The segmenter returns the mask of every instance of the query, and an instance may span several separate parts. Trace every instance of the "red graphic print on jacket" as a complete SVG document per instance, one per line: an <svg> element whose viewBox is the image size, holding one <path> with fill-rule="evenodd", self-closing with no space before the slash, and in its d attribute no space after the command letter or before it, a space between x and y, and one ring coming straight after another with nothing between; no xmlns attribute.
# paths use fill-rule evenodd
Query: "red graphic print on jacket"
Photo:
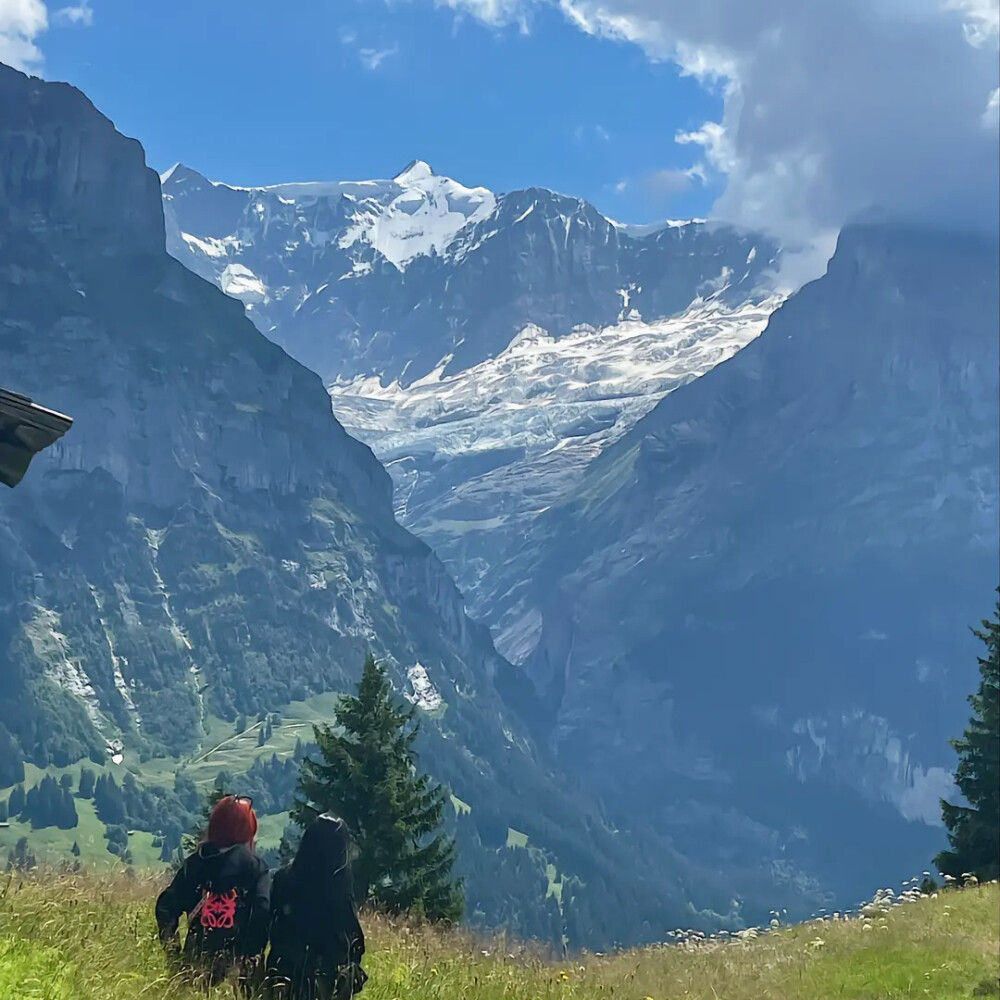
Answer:
<svg viewBox="0 0 1000 1000"><path fill-rule="evenodd" d="M235 888L226 893L216 893L205 890L200 907L200 924L206 930L230 930L234 928L235 924L237 904L237 891Z"/></svg>

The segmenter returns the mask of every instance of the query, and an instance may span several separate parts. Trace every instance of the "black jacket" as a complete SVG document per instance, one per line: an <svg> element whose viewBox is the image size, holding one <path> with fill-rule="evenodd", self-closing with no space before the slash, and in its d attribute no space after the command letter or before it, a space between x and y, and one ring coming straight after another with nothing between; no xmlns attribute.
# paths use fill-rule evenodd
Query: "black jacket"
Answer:
<svg viewBox="0 0 1000 1000"><path fill-rule="evenodd" d="M353 965L360 965L365 949L364 933L358 919L348 877L324 878L320 875L311 879L298 877L294 866L288 866L275 873L272 894L270 946L267 965L270 975L299 985L319 974L335 977L339 971Z"/></svg>
<svg viewBox="0 0 1000 1000"><path fill-rule="evenodd" d="M201 904L203 890L222 893L235 889L239 891L243 902L232 952L238 956L250 956L260 954L266 946L270 914L270 874L266 864L245 845L240 844L221 849L211 844L203 844L186 859L169 886L161 893L156 902L155 913L161 939L165 944L177 938L179 920L182 914L188 914L188 932L184 947L185 958L194 960L205 951L205 933L199 920L191 917Z"/></svg>

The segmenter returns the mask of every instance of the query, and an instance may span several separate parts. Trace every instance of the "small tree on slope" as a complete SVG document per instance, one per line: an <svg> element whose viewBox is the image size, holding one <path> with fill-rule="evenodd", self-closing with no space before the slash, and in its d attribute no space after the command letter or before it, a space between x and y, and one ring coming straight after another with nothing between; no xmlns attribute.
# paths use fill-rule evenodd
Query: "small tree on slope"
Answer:
<svg viewBox="0 0 1000 1000"><path fill-rule="evenodd" d="M980 685L977 693L968 698L975 712L962 738L950 741L959 756L955 782L970 806L954 805L942 800L943 819L952 849L940 853L934 860L942 873L958 878L967 873L974 873L980 881L996 879L1000 873L1000 600L992 620L982 622L983 630L972 630L985 644L988 655L979 658Z"/></svg>
<svg viewBox="0 0 1000 1000"><path fill-rule="evenodd" d="M426 775L417 772L414 745L420 727L413 722L414 709L401 707L395 700L385 671L368 655L356 696L342 696L334 713L338 732L326 724L314 728L320 759L304 759L292 819L303 829L314 819L317 811L333 811L348 823L360 851L352 871L357 902L369 901L386 910L416 912L432 920L457 921L462 916L463 902L461 882L452 876L456 844L440 830L447 793Z"/></svg>

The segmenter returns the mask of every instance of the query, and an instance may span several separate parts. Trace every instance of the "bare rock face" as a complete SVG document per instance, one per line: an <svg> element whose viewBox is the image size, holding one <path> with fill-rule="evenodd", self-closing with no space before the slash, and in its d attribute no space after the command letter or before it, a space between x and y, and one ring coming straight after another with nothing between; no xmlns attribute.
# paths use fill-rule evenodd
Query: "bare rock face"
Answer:
<svg viewBox="0 0 1000 1000"><path fill-rule="evenodd" d="M65 84L48 84L0 65L0 83L7 103L3 120L3 142L0 146L0 215L8 227L22 228L90 255L119 254L161 255L165 235L157 174L146 167L141 144L118 134L110 120L99 113L82 93Z"/></svg>

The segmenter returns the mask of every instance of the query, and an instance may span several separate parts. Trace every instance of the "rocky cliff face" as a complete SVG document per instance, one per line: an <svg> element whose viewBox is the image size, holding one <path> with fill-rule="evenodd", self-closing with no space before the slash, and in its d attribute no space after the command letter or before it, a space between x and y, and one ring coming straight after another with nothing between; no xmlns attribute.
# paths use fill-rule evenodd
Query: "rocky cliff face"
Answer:
<svg viewBox="0 0 1000 1000"><path fill-rule="evenodd" d="M157 177L146 168L140 143L120 136L104 116L85 114L90 105L85 97L69 85L55 84L43 94L39 89L20 86L16 99L5 110L4 146L0 151L0 208L9 226L57 236L62 245L94 255L134 252L158 254L164 242L163 214L156 211ZM75 128L65 129L66 120L76 120Z"/></svg>
<svg viewBox="0 0 1000 1000"><path fill-rule="evenodd" d="M679 846L699 844L724 858L734 847L719 816L753 826L788 859L826 880L849 903L881 881L921 870L940 841L938 797L948 793L953 756L947 744L967 719L966 694L974 688L976 651L968 627L987 614L996 579L998 540L998 251L996 242L965 234L888 225L847 228L825 276L802 289L773 315L764 334L730 360L669 396L589 467L575 499L545 513L507 571L512 584L527 579L542 612L541 639L525 664L545 706L536 720L562 761L614 803L614 814L656 818L674 832Z"/></svg>
<svg viewBox="0 0 1000 1000"><path fill-rule="evenodd" d="M587 462L624 433L665 394L730 356L758 335L782 297L772 289L779 249L764 236L701 223L671 224L641 235L602 216L588 203L539 188L498 195L438 176L419 161L391 181L290 184L260 189L233 189L179 165L165 175L163 186L169 250L179 260L241 301L260 330L325 378L338 416L351 433L370 444L394 477L397 516L439 553L465 594L474 615L494 625L505 650L520 652L527 638L504 627L523 618L517 596L496 587L493 571L539 512L572 492Z"/></svg>
<svg viewBox="0 0 1000 1000"><path fill-rule="evenodd" d="M585 797L553 775L497 692L511 668L495 653L485 629L466 618L459 592L431 550L394 522L389 478L368 449L348 436L334 418L321 381L256 331L233 300L165 255L158 178L145 167L139 144L120 136L80 93L0 67L0 381L75 417L72 432L35 460L25 480L0 506L0 722L14 736L10 746L40 764L65 764L89 754L103 759L106 741L122 741L127 764L139 772L150 757L180 765L200 749L217 720L279 710L290 701L349 687L369 646L387 661L398 688L425 708L424 752L431 771L453 789L472 913L483 922L507 922L516 933L558 936L565 928L580 943L657 937L680 920L689 899L728 913L725 891L706 877L704 890L681 888L677 854L647 833L642 850L663 860L652 874L640 862L640 841L616 836ZM562 913L546 887L547 863L584 881L566 882ZM503 851L509 826L527 835L531 852Z"/></svg>

